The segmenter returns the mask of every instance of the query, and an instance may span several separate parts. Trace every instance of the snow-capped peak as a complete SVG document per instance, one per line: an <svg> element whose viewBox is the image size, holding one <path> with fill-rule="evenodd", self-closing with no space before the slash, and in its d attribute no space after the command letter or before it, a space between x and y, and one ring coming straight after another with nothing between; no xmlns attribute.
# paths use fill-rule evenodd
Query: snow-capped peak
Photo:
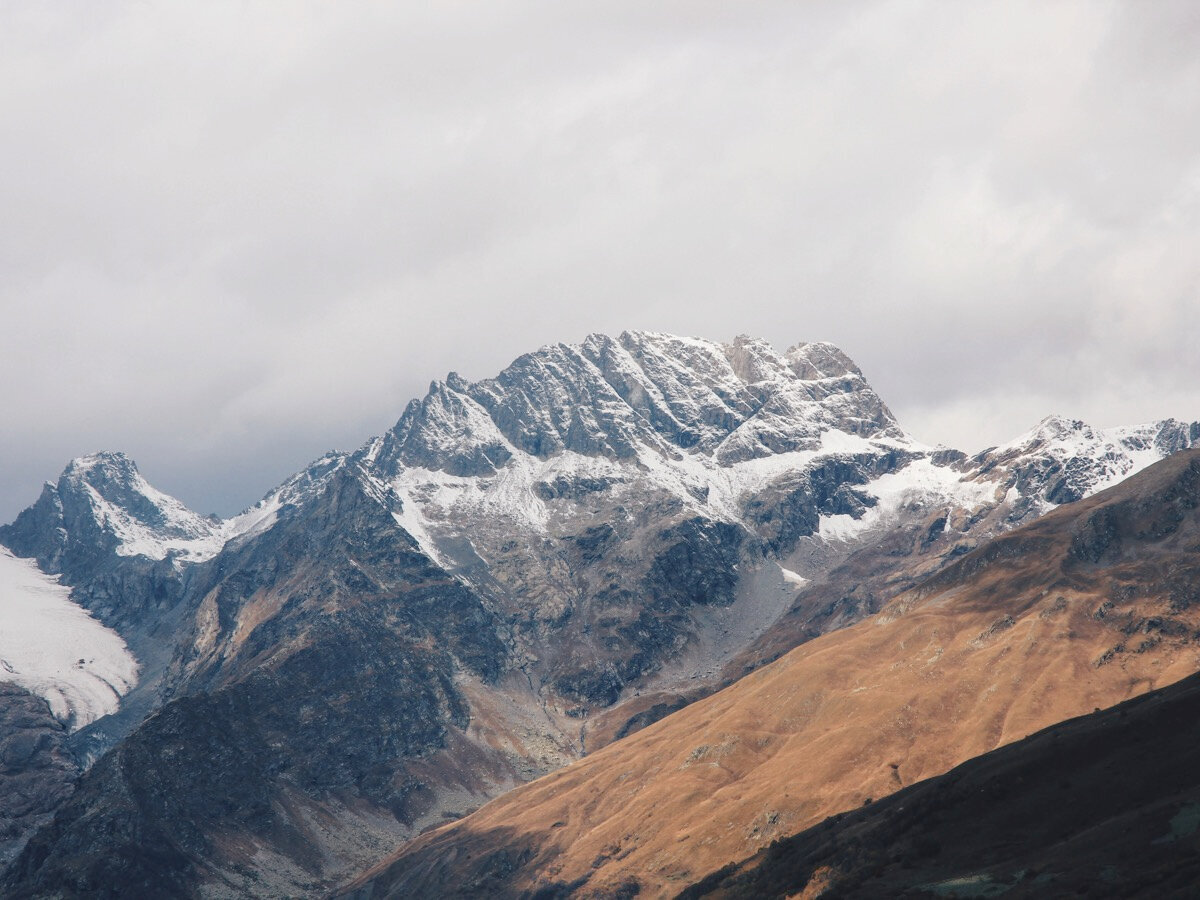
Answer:
<svg viewBox="0 0 1200 900"><path fill-rule="evenodd" d="M787 350L785 356L790 366L797 376L808 380L853 375L861 377L862 373L853 361L834 345L826 342L808 342L795 345Z"/></svg>
<svg viewBox="0 0 1200 900"><path fill-rule="evenodd" d="M1078 446L1093 445L1099 438L1095 430L1085 422L1056 414L1051 414L1040 420L1035 426L1002 445L995 447L993 452L1002 453L1014 450L1024 451L1058 442L1069 442Z"/></svg>
<svg viewBox="0 0 1200 900"><path fill-rule="evenodd" d="M1080 420L1052 414L1013 440L979 454L970 461L979 475L994 479L1004 474L1022 496L1040 500L1044 508L1081 499L1113 485L1176 451L1200 444L1200 423L1185 424L1173 419L1133 426L1096 428Z"/></svg>
<svg viewBox="0 0 1200 900"><path fill-rule="evenodd" d="M56 487L61 503L74 506L77 515L87 509L98 527L115 538L115 552L125 556L141 555L160 560L174 551L183 561L212 555L220 546L221 523L192 511L177 499L154 488L141 475L132 459L120 452L106 451L76 458L67 465Z"/></svg>
<svg viewBox="0 0 1200 900"><path fill-rule="evenodd" d="M471 384L453 373L443 382L435 382L424 399L412 402L386 442L383 456L393 467L413 466L461 475L488 475L520 453L545 460L566 452L617 460L638 458L645 448L669 456L681 453L727 465L786 452L817 449L825 433L833 429L862 437L907 438L852 361L830 344L800 344L781 355L766 341L740 336L728 344L645 331L628 331L615 338L595 333L577 345L559 343L520 357L496 377Z"/></svg>

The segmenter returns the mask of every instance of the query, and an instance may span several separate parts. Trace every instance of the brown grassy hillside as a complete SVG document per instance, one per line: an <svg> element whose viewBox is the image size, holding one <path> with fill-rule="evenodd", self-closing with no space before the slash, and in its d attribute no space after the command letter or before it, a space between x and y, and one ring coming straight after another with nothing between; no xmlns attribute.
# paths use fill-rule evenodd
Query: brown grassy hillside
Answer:
<svg viewBox="0 0 1200 900"><path fill-rule="evenodd" d="M1007 899L1056 897L1196 898L1200 887L1200 673L1102 711L1057 724L1025 740L1005 746L867 806L831 817L799 834L777 841L743 863L722 869L685 891L679 900L761 900L818 895L828 900L1002 896Z"/></svg>

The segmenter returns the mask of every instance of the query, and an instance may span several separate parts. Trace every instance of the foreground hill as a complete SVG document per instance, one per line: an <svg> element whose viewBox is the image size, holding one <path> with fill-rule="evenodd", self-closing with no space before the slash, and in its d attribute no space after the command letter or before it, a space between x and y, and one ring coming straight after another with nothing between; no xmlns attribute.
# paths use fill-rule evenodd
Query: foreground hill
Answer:
<svg viewBox="0 0 1200 900"><path fill-rule="evenodd" d="M892 602L876 617L807 643L768 667L583 760L493 801L471 816L422 837L352 887L355 897L512 896L534 891L592 896L668 895L725 863L744 858L774 839L807 829L831 814L859 807L1055 723L1178 681L1198 669L1195 641L1200 633L1200 452L1187 450L1089 499L1060 508L981 547Z"/></svg>
<svg viewBox="0 0 1200 900"><path fill-rule="evenodd" d="M1157 898L1194 898L1200 879L1200 854L1196 854L1200 808L1200 674L1089 716L1073 719L958 766L946 774L914 785L866 807L833 817L797 835L779 840L742 864L731 866L683 892L680 900L821 896L830 898L1103 896Z"/></svg>

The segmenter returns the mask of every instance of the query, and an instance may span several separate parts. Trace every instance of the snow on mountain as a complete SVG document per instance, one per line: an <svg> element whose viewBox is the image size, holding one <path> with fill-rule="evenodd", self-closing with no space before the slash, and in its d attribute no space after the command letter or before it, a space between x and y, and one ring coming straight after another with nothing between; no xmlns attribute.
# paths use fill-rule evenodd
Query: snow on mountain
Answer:
<svg viewBox="0 0 1200 900"><path fill-rule="evenodd" d="M0 526L0 542L73 586L73 599L119 629L142 662L141 682L112 719L93 728L100 751L135 726L170 762L119 775L188 798L211 778L230 790L217 844L261 847L285 894L312 893L318 868L330 879L350 864L337 848L397 840L397 808L422 828L509 783L545 771L814 637L866 617L908 585L993 536L1196 441L1200 426L1173 422L1104 431L1053 418L1016 441L975 456L922 444L904 431L852 361L831 344L803 343L779 353L766 342L740 336L727 344L642 331L548 346L520 357L494 377L471 383L453 372L408 405L394 428L350 454L327 454L230 520L206 519L146 483L123 454L98 454L76 460L13 525ZM292 879L289 851L264 831L245 831L246 843L227 838L247 825L240 796L253 793L264 809L301 808L333 822L321 805L340 791L370 812L337 837L316 838ZM38 674L64 714L84 721L110 708ZM12 583L26 582L71 608L65 589L8 556ZM240 740L270 716L282 740L248 754ZM495 779L481 794L455 781L480 760L483 749ZM15 646L46 647L60 626L40 620ZM85 675L109 655L73 648L65 658ZM188 715L142 718L166 703L185 700ZM13 673L36 671L6 644L0 646ZM290 774L324 752L320 779ZM408 800L404 773L411 760L421 796ZM114 703L121 679L91 685ZM92 810L108 810L110 790L100 786ZM0 623L27 616L10 601ZM91 821L79 822L80 841L93 839ZM212 747L211 757L167 750ZM320 785L291 806L301 785ZM115 856L100 835L98 856Z"/></svg>
<svg viewBox="0 0 1200 900"><path fill-rule="evenodd" d="M106 627L70 599L70 590L39 570L32 561L14 557L9 551L0 547L0 680L14 683L47 700L54 716L74 730L117 710L120 698L135 685L139 665L118 634Z"/></svg>
<svg viewBox="0 0 1200 900"><path fill-rule="evenodd" d="M225 520L202 516L145 482L132 461L121 453L99 453L72 461L57 485L46 486L60 510L68 494L82 500L118 555L173 559L177 566L209 560L230 540L268 530L280 514L321 490L329 474L352 460L397 500L396 518L434 559L441 559L437 535L480 520L500 521L541 534L594 494L659 491L706 516L729 522L742 522L748 497L833 458L895 459L858 485L867 509L823 513L818 534L841 542L886 523L901 505L917 502L953 504L969 511L1008 500L1022 520L1109 486L1150 463L1200 440L1200 427L1169 421L1126 428L1098 429L1053 415L1019 438L970 458L921 444L904 431L852 361L830 343L801 343L780 354L765 341L740 336L728 344L651 332L625 332L617 337L591 335L579 345L555 344L520 357L496 377L471 384L453 372L408 406L394 429L352 454L328 453L241 514Z"/></svg>
<svg viewBox="0 0 1200 900"><path fill-rule="evenodd" d="M764 341L739 336L729 344L648 332L626 332L615 338L594 334L578 345L556 344L523 356L495 377L471 384L453 373L409 405L393 430L351 454L329 453L230 520L201 516L147 483L129 457L102 452L74 460L32 509L1 531L11 549L59 572L64 549L102 561L106 554L171 561L176 571L212 558L231 542L257 537L319 496L335 474L349 466L367 491L435 562L477 587L501 594L514 609L539 605L548 622L610 586L598 575L576 573L573 553L600 554L613 567L648 565L685 520L732 526L730 547L751 536L782 566L805 580L818 573L793 556L803 538L843 549L903 522L955 533L998 533L1058 505L1093 493L1200 438L1200 425L1168 421L1129 428L1094 429L1080 422L1052 416L1018 439L973 457L921 444L904 431L852 361L831 344L801 343L780 354ZM89 608L105 613L117 597L108 588Z"/></svg>
<svg viewBox="0 0 1200 900"><path fill-rule="evenodd" d="M828 343L801 343L780 354L764 341L741 336L727 344L650 332L626 332L619 336L591 335L579 345L556 344L522 356L496 377L471 384L453 372L408 406L394 429L352 455L330 453L237 516L222 521L201 516L148 484L121 453L99 453L72 461L56 489L84 495L100 528L114 537L117 554L173 559L179 565L209 560L230 540L269 529L283 510L318 492L329 474L352 460L398 501L396 519L434 559L443 559L437 537L481 521L500 521L542 535L592 494L658 491L707 516L729 522L742 522L747 497L829 459L897 456L897 463L859 485L867 509L823 514L818 532L823 539L845 541L886 523L904 503L946 503L971 511L1003 501L1021 502L1021 520L1103 489L1173 451L1197 443L1196 427L1170 421L1128 428L1094 429L1080 422L1052 416L1012 442L958 462L907 435L849 357Z"/></svg>
<svg viewBox="0 0 1200 900"><path fill-rule="evenodd" d="M895 451L932 452L907 436L854 364L831 344L801 344L780 355L764 341L741 337L728 344L647 332L627 332L616 338L592 334L581 345L557 344L521 357L497 377L472 384L453 373L443 382L435 382L425 398L411 403L395 428L370 451L373 475L391 487L404 506L397 519L436 557L431 534L467 522L498 518L543 534L556 519L603 493L636 495L657 490L710 517L740 522L745 498L782 475L802 470L823 457L841 454L887 454Z"/></svg>
<svg viewBox="0 0 1200 900"><path fill-rule="evenodd" d="M116 539L113 548L121 556L145 556L152 559L163 559L173 553L181 562L193 562L208 558L219 551L224 542L222 522L196 514L178 500L154 488L143 478L130 458L119 452L103 452L75 459L68 465L55 489L61 497L67 495L83 500L100 530Z"/></svg>
<svg viewBox="0 0 1200 900"><path fill-rule="evenodd" d="M236 538L253 536L271 528L287 508L296 506L320 491L329 477L346 463L348 457L345 453L329 452L270 492L260 501L237 515L219 522L215 529L219 550L228 542Z"/></svg>
<svg viewBox="0 0 1200 900"><path fill-rule="evenodd" d="M957 506L972 512L986 505L993 505L1005 497L1002 491L998 497L996 487L993 483L967 481L950 467L937 464L930 458L921 458L913 461L899 471L883 474L863 487L863 494L877 501L858 517L844 513L821 516L818 535L825 540L846 542L855 539L871 529L887 524L907 504Z"/></svg>
<svg viewBox="0 0 1200 900"><path fill-rule="evenodd" d="M1105 488L1170 453L1196 443L1200 427L1173 421L1105 430L1053 416L1014 441L968 459L955 451L923 445L905 432L853 362L832 344L805 342L778 354L766 341L740 336L728 344L650 332L626 332L615 338L593 334L579 345L555 344L523 356L494 378L470 384L455 373L432 385L425 399L412 401L393 430L358 453L374 477L401 500L397 519L433 558L442 560L438 540L457 542L480 523L505 522L517 531L545 535L604 495L617 504L660 492L701 515L732 523L744 522L747 503L762 490L795 481L830 461L845 460L861 472L855 482L861 508L823 512L818 536L843 543L893 521L902 507L943 505L973 513L1006 503L1015 523Z"/></svg>
<svg viewBox="0 0 1200 900"><path fill-rule="evenodd" d="M545 459L567 451L616 459L633 459L643 447L672 457L680 452L707 455L730 462L814 447L825 430L836 428L863 436L903 437L901 429L852 363L829 345L800 345L781 357L764 342L741 337L730 344L644 332L627 332L616 338L594 334L579 345L557 344L521 357L496 377L471 384L452 372L444 382L434 382L426 399L412 402L384 444L380 464L433 467L457 475L489 475L518 452Z"/></svg>
<svg viewBox="0 0 1200 900"><path fill-rule="evenodd" d="M971 459L971 478L1005 480L1037 514L1058 505L1082 499L1119 482L1172 453L1200 444L1200 423L1182 423L1173 419L1133 426L1098 429L1078 420L1053 415L1045 418L1032 429L1007 443L984 451Z"/></svg>
<svg viewBox="0 0 1200 900"><path fill-rule="evenodd" d="M41 533L40 551L19 538L11 543L25 555L45 555L45 541L64 543L74 539L88 544L91 552L106 550L122 557L142 556L155 561L170 558L177 568L210 559L234 538L260 533L271 527L286 508L292 507L321 489L326 477L346 462L346 454L329 453L276 488L262 500L236 516L224 520L195 513L177 499L153 487L143 478L133 460L121 452L105 451L77 458L68 464L57 483L47 483L39 501L5 529ZM57 571L52 561L48 570Z"/></svg>

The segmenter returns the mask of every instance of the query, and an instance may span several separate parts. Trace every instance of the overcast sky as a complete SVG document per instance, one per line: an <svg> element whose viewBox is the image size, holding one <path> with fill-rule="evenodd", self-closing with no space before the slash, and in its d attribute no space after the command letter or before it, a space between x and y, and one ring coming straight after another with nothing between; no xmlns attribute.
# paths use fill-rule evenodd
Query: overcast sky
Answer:
<svg viewBox="0 0 1200 900"><path fill-rule="evenodd" d="M801 340L832 340L852 356L915 437L972 450L1010 438L1053 412L1103 425L1200 416L1200 3L1182 2L645 2L137 2L9 0L0 5L0 521L9 521L71 457L98 449L125 449L152 482L202 512L234 513L327 448L351 449L393 425L407 401L449 370L480 379L541 344L640 327L726 340L742 332L767 338L780 350Z"/></svg>

